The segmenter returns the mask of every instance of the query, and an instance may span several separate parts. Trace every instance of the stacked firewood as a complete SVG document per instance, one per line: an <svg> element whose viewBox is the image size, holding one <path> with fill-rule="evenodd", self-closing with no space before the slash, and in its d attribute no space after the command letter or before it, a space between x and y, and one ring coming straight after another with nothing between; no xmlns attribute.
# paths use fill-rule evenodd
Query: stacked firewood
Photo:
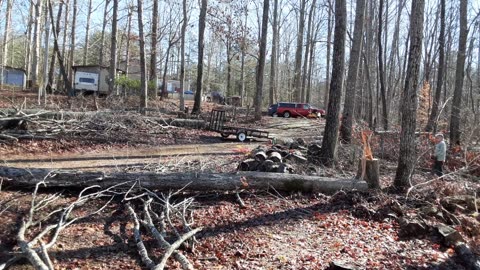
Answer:
<svg viewBox="0 0 480 270"><path fill-rule="evenodd" d="M308 160L301 151L307 148L296 143L290 143L285 145L275 144L268 148L264 146L260 146L251 151L248 158L240 163L238 167L238 171L254 171L280 173L295 173L295 167L299 164L305 164Z"/></svg>

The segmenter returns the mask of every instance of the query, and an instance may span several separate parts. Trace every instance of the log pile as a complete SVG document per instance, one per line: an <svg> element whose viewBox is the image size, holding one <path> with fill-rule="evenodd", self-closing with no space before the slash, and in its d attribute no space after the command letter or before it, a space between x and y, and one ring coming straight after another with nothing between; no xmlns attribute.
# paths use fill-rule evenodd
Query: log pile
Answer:
<svg viewBox="0 0 480 270"><path fill-rule="evenodd" d="M254 171L280 173L297 173L302 174L304 170L309 174L316 171L315 167L311 164L317 164L321 146L321 142L316 141L309 144L306 143L304 139L300 138L296 139L288 139L281 142L281 144L275 144L269 147L261 146L252 150L247 159L241 162L238 167L238 171Z"/></svg>
<svg viewBox="0 0 480 270"><path fill-rule="evenodd" d="M277 144L268 148L261 146L252 150L247 159L241 162L238 167L238 171L252 171L276 173L295 173L295 167L297 163L304 163L308 160L304 156L301 151L295 150L279 144Z"/></svg>

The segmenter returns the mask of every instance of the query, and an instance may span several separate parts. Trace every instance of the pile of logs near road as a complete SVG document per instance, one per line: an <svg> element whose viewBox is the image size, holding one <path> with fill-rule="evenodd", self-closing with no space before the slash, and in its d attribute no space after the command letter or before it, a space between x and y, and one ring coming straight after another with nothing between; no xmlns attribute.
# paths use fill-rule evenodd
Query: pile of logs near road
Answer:
<svg viewBox="0 0 480 270"><path fill-rule="evenodd" d="M296 169L300 163L304 165L308 163L308 159L305 154L310 155L310 148L314 149L321 147L317 144L312 144L307 147L305 141L302 139L298 139L290 142L286 142L284 145L276 144L269 147L264 146L260 146L252 150L248 158L241 162L238 167L238 171L254 171L280 173L298 173Z"/></svg>

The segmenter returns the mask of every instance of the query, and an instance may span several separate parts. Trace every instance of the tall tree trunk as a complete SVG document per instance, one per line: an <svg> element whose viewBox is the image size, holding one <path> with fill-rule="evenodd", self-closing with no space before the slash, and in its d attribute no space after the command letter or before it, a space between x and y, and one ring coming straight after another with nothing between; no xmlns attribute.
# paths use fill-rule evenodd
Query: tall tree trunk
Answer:
<svg viewBox="0 0 480 270"><path fill-rule="evenodd" d="M52 26L52 30L54 38L54 51L56 52L59 63L60 70L60 74L62 74L65 86L64 86L68 93L72 93L72 85L69 80L64 61L64 57L60 52L58 43L58 39L57 32L55 28L53 14L53 9L51 1L47 0L48 7L49 9L50 19ZM48 16L47 13L46 16Z"/></svg>
<svg viewBox="0 0 480 270"><path fill-rule="evenodd" d="M33 88L37 85L38 73L38 68L40 60L39 61L40 55L41 30L40 23L41 25L42 17L43 0L37 0L34 5L35 5L35 22L34 27L32 55L31 67L30 72L31 72L30 77Z"/></svg>
<svg viewBox="0 0 480 270"><path fill-rule="evenodd" d="M44 56L43 64L44 64L42 72L43 74L42 83L38 91L38 105L42 104L41 103L41 97L43 97L44 105L46 105L46 101L47 97L46 90L48 82L48 61L49 47L50 33L50 29L48 15L48 6L46 3L44 6L45 21L43 22L45 23L44 28L45 33L44 42L44 53L43 58ZM52 25L54 22L52 18L52 20ZM49 2L49 0L45 1ZM53 18L53 13L52 16Z"/></svg>
<svg viewBox="0 0 480 270"><path fill-rule="evenodd" d="M411 39L409 51L408 64L404 90L401 103L401 109L402 113L401 118L400 149L398 164L394 184L397 187L405 187L409 185L409 180L415 166L416 154L416 143L415 138L417 103L417 92L419 84L420 65L422 53L423 28L425 0L412 1L410 21L410 33Z"/></svg>
<svg viewBox="0 0 480 270"><path fill-rule="evenodd" d="M305 48L304 61L302 78L301 93L302 101L303 103L306 99L307 101L305 102L309 102L310 96L307 97L307 90L306 92L307 84L308 71L309 63L310 49L313 45L311 36L313 35L313 31L312 26L313 28L313 22L316 6L316 0L312 0L311 6L308 17L307 30L307 43Z"/></svg>
<svg viewBox="0 0 480 270"><path fill-rule="evenodd" d="M128 78L129 72L130 55L130 51L131 31L131 27L133 12L133 6L129 6L128 8L127 23L127 30L126 47L125 66L125 74ZM154 90L157 91L157 89Z"/></svg>
<svg viewBox="0 0 480 270"><path fill-rule="evenodd" d="M153 82L154 88L156 92L157 86L157 77L158 79L157 72L157 47L158 25L158 0L153 0L152 17L151 39L151 43L150 64L150 70L149 74L150 76L149 80Z"/></svg>
<svg viewBox="0 0 480 270"><path fill-rule="evenodd" d="M102 28L100 43L100 50L99 54L98 65L103 66L104 60L104 49L105 37L105 33L107 22L108 10L108 6L110 2L110 0L105 0L104 13Z"/></svg>
<svg viewBox="0 0 480 270"><path fill-rule="evenodd" d="M274 95L276 87L276 81L277 73L276 75L277 65L277 55L278 37L277 39L278 31L278 0L274 0L273 14L272 29L272 45L270 73L269 94L269 105L274 103Z"/></svg>
<svg viewBox="0 0 480 270"><path fill-rule="evenodd" d="M73 0L72 22L71 29L70 45L69 66L68 72L69 76L68 75L69 82L73 82L73 70L72 68L75 64L75 56L76 36L76 27L77 7L77 0ZM75 94L71 91L68 95L72 96ZM69 88L72 89L72 87Z"/></svg>
<svg viewBox="0 0 480 270"><path fill-rule="evenodd" d="M335 0L335 19L334 42L333 53L332 74L326 120L326 124L320 154L320 161L327 166L332 166L336 158L336 149L338 137L339 123L340 109L345 67L345 46L347 19L346 0Z"/></svg>
<svg viewBox="0 0 480 270"><path fill-rule="evenodd" d="M25 47L25 56L26 54L24 68L26 71L27 80L31 79L30 78L31 61L32 57L33 45L32 39L33 25L34 17L33 19L34 13L34 3L30 1L29 13L29 17L27 29L27 35Z"/></svg>
<svg viewBox="0 0 480 270"><path fill-rule="evenodd" d="M47 87L50 88L54 85L54 72L56 60L56 53L53 53L51 57L51 60L48 75L48 82ZM57 38L60 33L60 25L63 8L63 2L59 2L59 5L57 15L55 30L55 36L56 34Z"/></svg>
<svg viewBox="0 0 480 270"><path fill-rule="evenodd" d="M196 114L200 114L201 110L202 89L203 75L203 69L204 47L204 37L206 22L207 0L201 0L201 4L199 20L199 29L198 46L198 50L197 83L197 87L195 95L194 107L193 108L192 113Z"/></svg>
<svg viewBox="0 0 480 270"><path fill-rule="evenodd" d="M444 78L445 60L445 32L446 10L446 5L445 0L440 0L440 7L441 11L440 20L440 28L439 41L438 39L439 45L439 57L438 68L436 89L435 93L432 107L428 122L425 128L425 131L436 131L437 123L437 119L442 91L443 82Z"/></svg>
<svg viewBox="0 0 480 270"><path fill-rule="evenodd" d="M315 58L315 42L317 39L318 28L315 34L311 36L309 50L310 48L309 57L309 65L307 79L306 99L306 102L309 103L311 102L312 79L313 69Z"/></svg>
<svg viewBox="0 0 480 270"><path fill-rule="evenodd" d="M180 55L181 59L180 68L180 107L180 111L184 111L185 109L184 95L185 87L185 40L186 30L188 22L187 9L187 1L183 0L182 3L183 20L182 24L181 33Z"/></svg>
<svg viewBox="0 0 480 270"><path fill-rule="evenodd" d="M256 92L254 106L255 104L255 120L260 120L262 116L262 106L263 96L264 76L266 57L266 48L268 28L269 0L264 0L263 9L262 24L261 33L261 37L259 45L259 58L257 67L256 80Z"/></svg>
<svg viewBox="0 0 480 270"><path fill-rule="evenodd" d="M141 86L140 90L141 96L140 105L140 109L143 114L146 114L146 110L148 105L148 93L147 80L146 67L145 44L144 28L143 21L143 9L142 5L143 0L137 0L138 25L139 35L140 57Z"/></svg>
<svg viewBox="0 0 480 270"><path fill-rule="evenodd" d="M384 0L379 0L379 16L378 37L377 35L378 43L378 70L379 74L380 88L382 107L382 121L384 130L388 130L389 126L388 117L388 112L386 94L385 75L383 55L382 37L383 23L383 10ZM386 18L386 23L389 18Z"/></svg>
<svg viewBox="0 0 480 270"><path fill-rule="evenodd" d="M227 39L226 45L227 63L227 80L226 85L227 83L225 96L227 97L231 96L231 91L232 65L232 58L233 56L231 54L232 49L231 47L230 40Z"/></svg>
<svg viewBox="0 0 480 270"><path fill-rule="evenodd" d="M345 100L340 131L340 136L343 141L347 143L351 143L352 135L353 117L355 105L356 91L356 82L357 82L361 51L362 49L363 31L365 8L365 0L357 0L356 5L356 11L352 48L350 54L349 66L348 70L346 90Z"/></svg>
<svg viewBox="0 0 480 270"><path fill-rule="evenodd" d="M89 0L88 4L87 17L85 33L84 47L83 56L83 62L82 60L83 65L87 65L87 61L89 48L89 38L90 22L92 10L92 0Z"/></svg>
<svg viewBox="0 0 480 270"><path fill-rule="evenodd" d="M298 22L297 40L296 47L295 58L294 81L294 99L298 102L302 102L301 89L302 85L301 78L302 58L303 48L303 39L305 24L305 18L306 0L300 0L300 11L299 9L300 14Z"/></svg>
<svg viewBox="0 0 480 270"><path fill-rule="evenodd" d="M111 34L110 55L109 78L108 83L109 89L108 93L113 94L115 87L115 83L117 64L117 29L118 7L118 1L120 0L113 0L113 9ZM117 95L119 94L117 91Z"/></svg>
<svg viewBox="0 0 480 270"><path fill-rule="evenodd" d="M327 0L328 4L328 15L327 36L327 42L326 69L326 76L325 89L323 103L324 103L324 107L327 108L329 100L330 87L330 71L331 47L331 43L332 23L333 25L332 18L332 11L331 0Z"/></svg>
<svg viewBox="0 0 480 270"><path fill-rule="evenodd" d="M165 62L162 79L162 87L161 98L163 99L168 97L168 93L167 84L166 80L169 63L170 56L170 52L173 46L172 39L169 42L167 49L165 58Z"/></svg>
<svg viewBox="0 0 480 270"><path fill-rule="evenodd" d="M452 104L451 118L450 123L450 145L452 146L460 144L461 134L460 128L462 99L463 86L465 71L466 47L468 32L467 18L468 14L467 15L468 0L460 0L460 29L459 44L458 48L456 68L455 79L455 86Z"/></svg>
<svg viewBox="0 0 480 270"><path fill-rule="evenodd" d="M11 15L13 0L7 0L6 14L4 15L6 16L5 21L4 36L3 45L2 60L0 72L0 85L4 85L4 68L7 64L8 54L9 54L8 49L10 41L11 29Z"/></svg>

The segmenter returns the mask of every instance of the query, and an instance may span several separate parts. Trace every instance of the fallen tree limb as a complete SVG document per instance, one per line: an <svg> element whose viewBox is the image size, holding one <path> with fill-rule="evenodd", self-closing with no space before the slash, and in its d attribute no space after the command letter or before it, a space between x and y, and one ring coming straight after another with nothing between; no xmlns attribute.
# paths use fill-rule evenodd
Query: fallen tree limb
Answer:
<svg viewBox="0 0 480 270"><path fill-rule="evenodd" d="M40 169L36 168L29 169L0 166L0 178L10 179L5 183L12 186L27 187L33 187L43 180L48 187L68 187L83 188L95 185L105 188L124 182L137 181L141 187L165 191L182 189L192 191L233 190L244 189L268 189L272 187L280 191L297 191L331 193L343 189L350 189L367 190L367 182L348 179L338 179L323 177L288 174L253 172L223 173L196 173L192 172L182 173L155 173L151 172L133 173L113 173L61 170Z"/></svg>

